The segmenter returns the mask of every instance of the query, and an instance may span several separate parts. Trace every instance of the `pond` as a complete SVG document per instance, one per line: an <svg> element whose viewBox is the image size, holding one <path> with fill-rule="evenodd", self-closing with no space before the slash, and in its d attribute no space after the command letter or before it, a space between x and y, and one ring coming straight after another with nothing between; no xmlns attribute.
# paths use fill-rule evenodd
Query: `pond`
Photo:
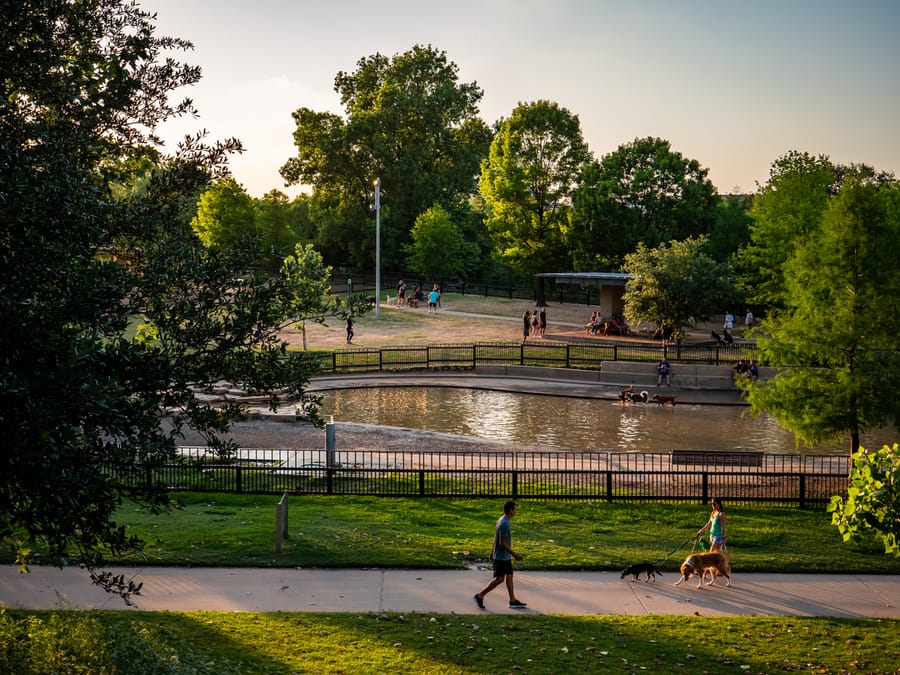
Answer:
<svg viewBox="0 0 900 675"><path fill-rule="evenodd" d="M616 401L443 387L409 386L334 390L323 393L322 414L334 416L334 420L448 433L491 440L585 451L666 452L675 449L759 451L772 454L806 454L839 455L848 453L849 442L796 448L793 434L783 429L770 417L753 417L742 406L679 405L675 407L638 404L625 406ZM871 448L898 441L895 429L881 429L864 436L863 445Z"/></svg>

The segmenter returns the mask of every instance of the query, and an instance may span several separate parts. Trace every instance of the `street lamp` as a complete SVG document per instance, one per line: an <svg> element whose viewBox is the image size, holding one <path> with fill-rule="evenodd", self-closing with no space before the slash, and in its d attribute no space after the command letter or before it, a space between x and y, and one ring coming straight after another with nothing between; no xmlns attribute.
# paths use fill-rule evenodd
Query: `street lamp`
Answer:
<svg viewBox="0 0 900 675"><path fill-rule="evenodd" d="M376 287L375 306L375 319L380 320L380 297L381 281L380 258L380 202L381 182L380 177L375 179L374 183L375 189L376 232L376 270L375 283Z"/></svg>

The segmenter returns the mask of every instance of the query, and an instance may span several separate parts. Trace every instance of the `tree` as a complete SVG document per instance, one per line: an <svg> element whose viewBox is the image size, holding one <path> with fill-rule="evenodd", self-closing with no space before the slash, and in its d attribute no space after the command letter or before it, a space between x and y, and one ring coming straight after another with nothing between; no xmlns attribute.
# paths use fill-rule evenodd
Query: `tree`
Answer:
<svg viewBox="0 0 900 675"><path fill-rule="evenodd" d="M572 194L583 166L591 157L583 140L578 117L553 102L538 101L530 104L519 104L508 119L502 121L491 145L488 159L482 162L480 187L488 212L486 224L495 242L495 250L500 260L528 275L546 271L561 265L567 267L567 241L565 235L569 222Z"/></svg>
<svg viewBox="0 0 900 675"><path fill-rule="evenodd" d="M306 203L302 196L290 202L287 195L277 190L271 190L260 200L255 200L255 228L261 240L266 263L273 266L278 266L303 238L301 234L308 226Z"/></svg>
<svg viewBox="0 0 900 675"><path fill-rule="evenodd" d="M102 552L139 549L142 543L114 521L122 499L135 499L158 511L168 506L167 487L154 471L173 458L178 435L186 426L197 429L224 453L232 447L222 435L241 411L235 405L213 410L193 392L222 378L265 392L289 391L314 413L316 404L302 390L317 365L304 354L289 354L271 331L282 322L295 287L284 278L247 273L253 252L239 245L232 251L204 247L189 226L199 197L210 181L225 174L227 154L241 148L233 139L207 147L202 134L184 139L171 157L161 154L152 130L170 116L194 113L190 100L172 103L175 89L198 81L200 70L169 58L171 51L190 48L188 41L154 36L153 18L128 1L100 0L93 2L4 3L0 9L0 38L5 50L0 66L0 224L0 430L8 447L0 460L0 540L14 548L23 567L36 548L54 563L84 562L96 582L126 595L135 588L102 570ZM128 326L135 320L145 325L136 338Z"/></svg>
<svg viewBox="0 0 900 675"><path fill-rule="evenodd" d="M576 269L591 270L598 266L615 267L641 242L650 248L671 240L680 240L710 233L715 222L718 199L714 185L707 178L708 171L695 160L689 160L671 149L669 141L648 137L634 140L602 158L599 164L593 163L586 166L575 194L575 216L570 238Z"/></svg>
<svg viewBox="0 0 900 675"><path fill-rule="evenodd" d="M834 496L827 510L832 513L832 523L837 526L845 541L859 541L868 536L874 536L882 541L886 553L900 557L900 447L896 443L891 446L886 445L872 453L861 447L853 456L853 464L850 474L850 483L846 500L841 496Z"/></svg>
<svg viewBox="0 0 900 675"><path fill-rule="evenodd" d="M345 262L361 266L374 265L375 235L371 210L374 178L382 178L382 263L387 268L399 268L402 248L417 217L435 203L447 208L474 191L479 162L487 149L491 133L477 114L482 92L476 83L459 83L457 66L447 60L446 53L418 45L389 59L379 53L359 60L353 73L338 72L334 89L340 96L346 117L299 108L293 115L297 127L293 138L299 154L287 161L280 172L287 182L311 184L316 202L328 212L328 228L318 238L325 250L339 250Z"/></svg>
<svg viewBox="0 0 900 675"><path fill-rule="evenodd" d="M331 295L330 281L332 269L323 264L322 256L309 244L298 244L293 255L287 256L283 262L281 274L291 286L292 290L282 314L289 319L286 323L298 323L303 331L303 348L307 349L305 325L308 320L323 325L331 318L344 319L351 315L358 316L365 314L370 308L365 293L358 293L349 298Z"/></svg>
<svg viewBox="0 0 900 675"><path fill-rule="evenodd" d="M411 270L423 276L442 281L451 277L464 276L471 270L479 252L476 244L466 241L446 210L436 205L418 217L411 233L411 243L403 247L408 256L407 261Z"/></svg>
<svg viewBox="0 0 900 675"><path fill-rule="evenodd" d="M256 236L254 201L237 181L230 176L226 176L212 184L200 197L196 215L192 221L192 226L202 242L208 246L227 248L236 246L242 241Z"/></svg>
<svg viewBox="0 0 900 675"><path fill-rule="evenodd" d="M844 179L839 192L829 197L818 224L810 224L816 234L796 240L781 271L784 281L783 308L773 308L758 339L761 358L767 362L788 367L770 381L759 381L748 389L748 398L754 413L768 412L777 418L780 424L794 432L800 441L811 444L849 434L851 454L859 449L861 431L896 421L900 412L900 383L892 375L900 366L900 272L896 264L900 251L900 186L849 176Z"/></svg>
<svg viewBox="0 0 900 675"><path fill-rule="evenodd" d="M624 297L626 316L632 324L643 321L653 322L664 335L677 334L686 326L721 307L731 290L727 265L715 262L705 251L706 237L698 237L680 241L673 241L651 249L639 242L636 253L626 255L624 270L635 277L626 286Z"/></svg>
<svg viewBox="0 0 900 675"><path fill-rule="evenodd" d="M765 307L784 307L787 293L783 269L796 244L815 237L829 195L836 190L836 170L826 156L815 157L807 153L790 152L776 160L771 167L769 181L754 195L751 208L750 241L739 253L741 273L739 277L752 302Z"/></svg>

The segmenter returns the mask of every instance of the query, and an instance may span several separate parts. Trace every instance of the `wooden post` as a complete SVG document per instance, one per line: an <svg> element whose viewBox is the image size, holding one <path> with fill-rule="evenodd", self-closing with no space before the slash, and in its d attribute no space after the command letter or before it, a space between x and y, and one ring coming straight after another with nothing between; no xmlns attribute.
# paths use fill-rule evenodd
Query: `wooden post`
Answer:
<svg viewBox="0 0 900 675"><path fill-rule="evenodd" d="M275 530L275 553L282 553L282 541L288 538L288 493L286 490L276 507Z"/></svg>

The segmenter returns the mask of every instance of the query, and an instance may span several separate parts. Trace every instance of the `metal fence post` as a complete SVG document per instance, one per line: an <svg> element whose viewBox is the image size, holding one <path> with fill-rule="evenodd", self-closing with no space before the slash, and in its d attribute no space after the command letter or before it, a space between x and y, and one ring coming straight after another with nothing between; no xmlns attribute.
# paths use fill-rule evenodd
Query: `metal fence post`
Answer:
<svg viewBox="0 0 900 675"><path fill-rule="evenodd" d="M236 478L236 484L235 488L236 492L240 494L242 491L242 467L237 465L236 470L235 480Z"/></svg>
<svg viewBox="0 0 900 675"><path fill-rule="evenodd" d="M513 470L512 475L512 497L515 498L518 496L518 471Z"/></svg>

